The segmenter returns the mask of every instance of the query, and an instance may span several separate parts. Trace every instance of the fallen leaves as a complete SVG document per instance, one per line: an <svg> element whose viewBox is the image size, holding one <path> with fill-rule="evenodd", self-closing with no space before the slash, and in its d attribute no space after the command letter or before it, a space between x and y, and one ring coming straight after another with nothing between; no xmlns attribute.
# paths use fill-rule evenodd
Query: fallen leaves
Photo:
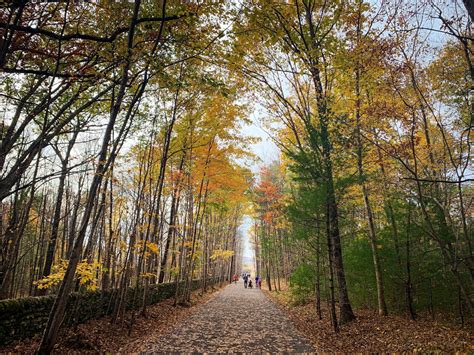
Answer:
<svg viewBox="0 0 474 355"><path fill-rule="evenodd" d="M310 303L304 305L294 306L289 305L289 299L284 292L278 294L265 292L270 298L288 313L289 317L295 325L308 339L318 351L327 352L462 352L468 353L474 351L474 336L471 328L465 329L458 329L427 320L412 321L400 316L379 317L373 310L357 310L357 320L342 326L340 332L336 335L332 330L327 309L323 307L323 320L318 320L314 304Z"/></svg>
<svg viewBox="0 0 474 355"><path fill-rule="evenodd" d="M111 324L110 317L106 317L89 321L71 328L64 329L55 348L56 352L64 353L79 352L83 353L92 352L121 352L126 353L135 352L152 339L169 331L178 323L192 314L199 305L205 303L214 295L216 290L212 290L201 296L198 291L192 293L191 306L173 306L173 300L169 299L148 307L146 316L140 316L137 312L133 318L131 312L127 312L127 321L116 324ZM0 349L0 353L32 353L37 350L40 340L40 335L33 338L24 340ZM130 320L134 319L131 331L129 336Z"/></svg>

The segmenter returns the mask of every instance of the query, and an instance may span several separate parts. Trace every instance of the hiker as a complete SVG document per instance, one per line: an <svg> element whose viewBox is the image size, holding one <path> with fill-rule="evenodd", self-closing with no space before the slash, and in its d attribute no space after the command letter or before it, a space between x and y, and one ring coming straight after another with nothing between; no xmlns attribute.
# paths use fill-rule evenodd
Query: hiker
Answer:
<svg viewBox="0 0 474 355"><path fill-rule="evenodd" d="M248 277L246 274L244 277L244 288L247 288L248 282Z"/></svg>
<svg viewBox="0 0 474 355"><path fill-rule="evenodd" d="M239 276L236 274L234 274L233 279L234 283L236 284L238 280Z"/></svg>
<svg viewBox="0 0 474 355"><path fill-rule="evenodd" d="M252 281L253 280L249 279L248 287L251 288L253 288Z"/></svg>
<svg viewBox="0 0 474 355"><path fill-rule="evenodd" d="M255 282L256 288L259 288L259 278L258 274L255 278Z"/></svg>
<svg viewBox="0 0 474 355"><path fill-rule="evenodd" d="M262 289L261 288L262 278L259 278L258 283L258 288Z"/></svg>

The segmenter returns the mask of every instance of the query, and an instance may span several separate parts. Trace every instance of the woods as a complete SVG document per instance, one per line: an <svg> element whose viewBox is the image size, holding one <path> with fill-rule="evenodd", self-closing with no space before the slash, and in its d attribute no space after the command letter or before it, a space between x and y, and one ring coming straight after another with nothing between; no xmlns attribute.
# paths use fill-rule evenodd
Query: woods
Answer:
<svg viewBox="0 0 474 355"><path fill-rule="evenodd" d="M146 313L146 286L157 283L176 282L175 303L188 302L193 279L202 279L202 289L206 290L208 277L229 280L240 266L241 237L237 230L243 211L243 193L251 181L249 171L235 163L235 159L249 154L238 131L244 117L244 107L236 102L237 79L228 76L224 69L207 64L200 58L216 54L222 45L218 20L211 14L224 9L222 4L197 5L160 2L155 4L124 4L22 3L2 9L2 135L1 154L2 242L0 282L2 299L57 293L40 351L50 352L56 341L69 295L73 290L116 289L114 321L123 319L128 287L145 287L141 312Z"/></svg>
<svg viewBox="0 0 474 355"><path fill-rule="evenodd" d="M318 315L321 320L321 301L327 299L334 331L355 317L350 305L376 307L381 317L390 312L405 313L415 320L418 312L429 312L434 319L437 312L450 312L462 322L472 311L472 156L472 48L471 23L464 9L458 6L443 8L431 2L413 4L394 9L382 3L373 6L358 0L351 3L303 1L290 4L258 2L248 7L249 25L261 29L256 36L242 38L241 46L260 43L251 60L242 63L243 69L259 89L269 93L261 103L270 113L278 133L274 139L283 152L281 160L261 169L259 183L254 187L255 223L254 238L262 251L257 256L270 285L274 278L280 290L280 278L288 281L299 303L306 297L315 296ZM430 20L439 22L440 29L426 26ZM436 45L428 43L435 38L429 31L436 31ZM289 265L280 271L277 265Z"/></svg>
<svg viewBox="0 0 474 355"><path fill-rule="evenodd" d="M381 318L393 313L415 320L445 318L464 327L472 321L474 260L472 243L474 210L472 150L474 71L472 9L469 1L339 0L139 1L48 2L12 1L0 8L0 300L53 295L54 299L38 352L51 353L58 340L72 292L103 291L110 295L111 323L134 323L137 317L147 316L149 290L159 284L174 284L173 305L189 304L197 281L202 294L215 284L231 283L233 275L241 273L247 237L252 241L256 272L270 292L289 290L293 304L312 302L318 319L329 319L334 333L357 318L358 309L374 309ZM278 152L272 159L258 160L256 127L266 131ZM250 217L250 237L244 234L245 219ZM139 306L130 311L129 302Z"/></svg>

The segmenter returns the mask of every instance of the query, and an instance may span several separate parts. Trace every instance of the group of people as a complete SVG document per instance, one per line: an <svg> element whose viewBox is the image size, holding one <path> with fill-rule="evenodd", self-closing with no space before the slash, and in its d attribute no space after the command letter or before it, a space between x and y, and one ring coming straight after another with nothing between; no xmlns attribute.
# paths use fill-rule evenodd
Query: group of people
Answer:
<svg viewBox="0 0 474 355"><path fill-rule="evenodd" d="M244 283L244 288L253 288L253 284L250 273L243 273L242 276ZM256 276L255 279L255 287L257 288L261 288L261 278L258 276ZM234 282L236 283L238 279L238 275L234 275Z"/></svg>

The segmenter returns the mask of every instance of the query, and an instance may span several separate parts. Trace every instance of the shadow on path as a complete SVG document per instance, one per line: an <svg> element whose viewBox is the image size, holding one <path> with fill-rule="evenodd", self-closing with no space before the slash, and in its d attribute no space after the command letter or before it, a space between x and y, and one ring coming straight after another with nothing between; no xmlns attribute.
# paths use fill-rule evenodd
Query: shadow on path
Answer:
<svg viewBox="0 0 474 355"><path fill-rule="evenodd" d="M306 353L315 351L307 340L294 327L283 313L258 289L244 289L242 282L228 286L207 303L198 308L194 314L174 328L171 333L162 336L152 343L148 345L146 351L161 352L293 352Z"/></svg>

